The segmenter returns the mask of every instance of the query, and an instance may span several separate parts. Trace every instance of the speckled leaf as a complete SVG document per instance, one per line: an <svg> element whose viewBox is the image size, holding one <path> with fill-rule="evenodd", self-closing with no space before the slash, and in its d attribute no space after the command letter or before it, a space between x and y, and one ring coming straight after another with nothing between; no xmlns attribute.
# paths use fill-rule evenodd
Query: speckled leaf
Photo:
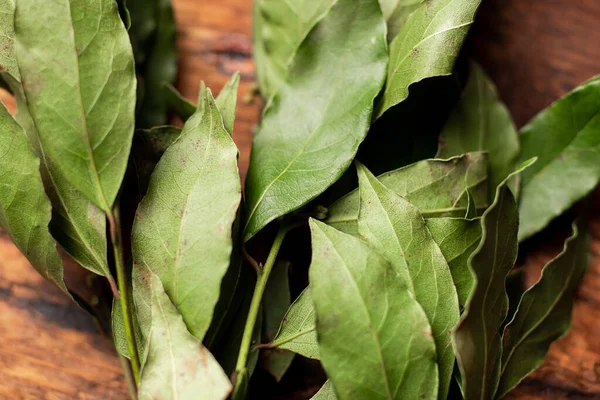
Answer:
<svg viewBox="0 0 600 400"><path fill-rule="evenodd" d="M148 192L139 206L133 228L132 243L135 276L145 265L161 279L167 293L182 316L192 334L202 341L211 322L215 305L219 297L221 282L229 266L232 249L232 226L241 197L241 191L237 165L237 149L224 127L222 118L214 102L211 92L207 90L204 111L199 111L187 121L180 136L166 151L158 163L151 177ZM148 308L137 307L138 315ZM135 297L136 305L140 299ZM143 331L148 327L141 326Z"/></svg>
<svg viewBox="0 0 600 400"><path fill-rule="evenodd" d="M265 290L262 303L263 321L262 338L270 341L274 339L291 303L291 297L289 285L289 277L288 273L290 266L290 262L278 261L270 275ZM268 372L279 382L293 361L294 353L281 349L266 349L261 352L261 359L262 367Z"/></svg>
<svg viewBox="0 0 600 400"><path fill-rule="evenodd" d="M139 395L140 400L153 400L200 399L225 400L231 391L231 384L227 376L212 355L202 344L199 340L189 333L181 316L171 302L163 289L160 279L155 275L150 275L152 322L146 346L146 355L140 378Z"/></svg>
<svg viewBox="0 0 600 400"><path fill-rule="evenodd" d="M456 216L460 217L464 216L468 206L468 190L471 194L479 210L483 211L488 206L487 195L487 153L470 153L459 157L454 157L447 160L423 160L402 168L380 175L377 179L388 188L408 200L417 207L424 217ZM329 208L326 223L350 234L356 233L360 199L358 190L355 190L334 203Z"/></svg>
<svg viewBox="0 0 600 400"><path fill-rule="evenodd" d="M433 238L440 248L449 266L457 293L460 307L464 307L471 292L474 284L474 279L467 263L470 256L475 250L478 247L481 235L481 228L480 221L467 219L446 217L448 218L433 218L426 221L429 230Z"/></svg>
<svg viewBox="0 0 600 400"><path fill-rule="evenodd" d="M502 366L498 390L496 398L502 398L524 378L541 364L548 351L551 343L565 334L570 329L574 291L585 274L588 261L588 247L589 243L586 231L578 233L578 227L574 225L572 236L565 242L563 251L544 267L540 280L523 294L516 313L512 321L504 328L503 342Z"/></svg>
<svg viewBox="0 0 600 400"><path fill-rule="evenodd" d="M254 140L246 184L247 220L244 231L246 241L273 220L301 207L324 191L340 177L350 164L369 127L374 99L383 84L387 59L385 36L386 27L377 0L338 0L335 6L302 43L294 59L286 82L274 97L265 111L261 126Z"/></svg>
<svg viewBox="0 0 600 400"><path fill-rule="evenodd" d="M67 289L63 280L63 266L62 261L57 251L56 244L48 230L51 217L51 204L45 193L39 171L39 160L33 152L23 130L10 115L3 105L0 106L0 227L10 235L14 243L39 273L67 293Z"/></svg>
<svg viewBox="0 0 600 400"><path fill-rule="evenodd" d="M443 130L440 140L441 145L437 156L443 158L458 155L472 151L489 151L489 197L493 199L496 187L517 167L520 148L518 135L514 124L508 110L498 97L494 84L477 63L471 61L469 78L460 102L451 115Z"/></svg>
<svg viewBox="0 0 600 400"><path fill-rule="evenodd" d="M371 399L436 399L438 391L435 345L426 315L409 290L409 283L404 280L393 266L365 243L354 237L311 219L310 224L313 254L309 272L309 277L317 318L317 328L321 360L340 400Z"/></svg>
<svg viewBox="0 0 600 400"><path fill-rule="evenodd" d="M14 22L15 0L0 0L0 49L3 49L0 52L0 72L5 71L16 80L20 82L20 75L16 59L14 44L15 39L14 34Z"/></svg>
<svg viewBox="0 0 600 400"><path fill-rule="evenodd" d="M388 40L392 41L401 30L411 13L418 9L419 7L425 0L380 0L382 11L388 27Z"/></svg>
<svg viewBox="0 0 600 400"><path fill-rule="evenodd" d="M327 380L321 388L310 400L337 400L337 395L336 397L335 392L330 380Z"/></svg>
<svg viewBox="0 0 600 400"><path fill-rule="evenodd" d="M482 236L479 245L468 261L474 275L475 285L460 321L453 333L453 342L461 376L461 387L465 400L493 398L498 386L500 371L502 347L500 329L508 311L508 299L505 288L506 277L516 261L518 243L517 239L519 219L518 209L514 196L506 183L512 174L498 187L494 202L481 218ZM518 173L532 163L530 161L513 174Z"/></svg>
<svg viewBox="0 0 600 400"><path fill-rule="evenodd" d="M597 185L600 178L600 98L600 76L584 84L540 113L521 130L521 159L539 156L539 161L522 175L519 209L521 216L519 239L521 241L542 230L548 223L590 192Z"/></svg>
<svg viewBox="0 0 600 400"><path fill-rule="evenodd" d="M403 101L408 97L410 85L429 77L450 75L457 57L467 33L473 22L474 17L481 0L430 0L425 2L409 16L402 28L390 45L390 61L388 67L388 77L382 96L374 114L374 118L379 118L386 110Z"/></svg>
<svg viewBox="0 0 600 400"><path fill-rule="evenodd" d="M317 341L315 319L315 313L310 288L311 287L307 287L294 302L290 307L285 316L277 334L274 339L267 347L274 348L286 349L306 357L316 359L320 359L319 350Z"/></svg>
<svg viewBox="0 0 600 400"><path fill-rule="evenodd" d="M257 77L262 95L270 99L285 82L289 66L301 43L315 26L329 11L338 0L307 0L299 2L295 1L267 0L255 0L254 5L254 58L256 66Z"/></svg>
<svg viewBox="0 0 600 400"><path fill-rule="evenodd" d="M358 235L392 263L397 275L407 282L409 289L423 309L429 321L436 347L439 376L439 398L445 398L448 392L454 366L454 356L452 348L450 331L459 320L459 305L449 266L441 251L428 229L424 219L417 208L407 200L384 186L364 166L358 165L360 201L360 210L358 222Z"/></svg>
<svg viewBox="0 0 600 400"><path fill-rule="evenodd" d="M37 129L45 154L68 181L104 211L110 211L120 187L126 167L134 128L135 88L136 84L132 51L128 36L119 15L116 2L109 0L58 0L50 4L44 0L20 0L15 15L16 49L18 65L24 85L28 108ZM53 23L39 23L43 20Z"/></svg>

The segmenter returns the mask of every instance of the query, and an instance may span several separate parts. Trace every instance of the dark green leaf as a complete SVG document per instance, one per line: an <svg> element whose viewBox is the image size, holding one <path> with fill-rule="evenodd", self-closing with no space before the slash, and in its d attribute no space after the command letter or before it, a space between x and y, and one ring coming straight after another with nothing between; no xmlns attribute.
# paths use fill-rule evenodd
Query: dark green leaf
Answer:
<svg viewBox="0 0 600 400"><path fill-rule="evenodd" d="M600 178L600 134L600 76L589 81L541 112L526 126L521 131L521 159L539 156L539 161L522 175L522 188L519 206L521 217L519 240L521 241L542 230L548 223L590 192L597 185Z"/></svg>
<svg viewBox="0 0 600 400"><path fill-rule="evenodd" d="M507 184L511 176L521 172L525 168L531 165L531 161L510 176L498 187L494 202L481 218L482 235L479 245L468 261L475 280L475 287L468 299L466 307L459 323L453 333L454 347L461 375L461 385L465 400L493 398L498 386L501 362L502 344L499 332L508 310L508 300L505 289L506 276L513 267L517 256L519 216L515 199Z"/></svg>
<svg viewBox="0 0 600 400"><path fill-rule="evenodd" d="M0 225L11 237L14 243L41 275L58 286L61 290L68 293L63 277L63 266L62 261L57 251L55 242L48 230L51 217L51 204L44 191L39 170L39 160L32 151L26 136L21 128L2 105L0 105L0 188Z"/></svg>
<svg viewBox="0 0 600 400"><path fill-rule="evenodd" d="M310 287L308 287L299 296L290 307L285 316L277 334L268 347L273 348L286 349L306 357L316 359L320 359L316 331L315 312L310 291Z"/></svg>
<svg viewBox="0 0 600 400"><path fill-rule="evenodd" d="M464 91L461 101L451 115L442 133L440 140L441 145L437 156L443 158L462 154L472 151L489 151L489 197L493 199L496 187L514 170L518 162L519 152L519 140L515 126L508 110L498 97L495 87L483 70L477 63L471 62L469 79Z"/></svg>
<svg viewBox="0 0 600 400"><path fill-rule="evenodd" d="M300 46L292 64L287 80L265 110L260 130L255 137L246 185L247 217L244 235L246 241L273 220L301 207L320 194L336 181L349 166L368 130L373 102L382 85L387 57L385 37L385 26L377 0L340 0ZM362 50L348 52L349 48Z"/></svg>
<svg viewBox="0 0 600 400"><path fill-rule="evenodd" d="M228 396L232 389L229 379L211 353L204 347L200 341L189 333L182 318L163 289L160 279L155 275L149 274L147 278L150 284L151 292L152 322L151 328L148 334L146 359L141 372L139 392L139 400L170 399L198 399L225 400Z"/></svg>
<svg viewBox="0 0 600 400"><path fill-rule="evenodd" d="M344 399L436 399L438 390L435 345L426 315L409 290L409 283L404 280L394 267L362 241L319 222L311 219L310 224L312 239L313 256L309 272L310 285L316 311L319 345L322 362L339 398Z"/></svg>
<svg viewBox="0 0 600 400"><path fill-rule="evenodd" d="M379 118L386 110L403 101L408 97L410 85L426 78L451 74L454 64L466 35L473 22L476 11L481 1L477 0L429 0L424 3L408 17L402 28L390 45L390 61L388 67L388 77L382 96L374 114L374 118Z"/></svg>
<svg viewBox="0 0 600 400"><path fill-rule="evenodd" d="M384 186L364 166L358 165L360 200L360 210L358 222L358 235L391 262L398 277L408 283L408 287L426 314L431 328L436 347L439 376L439 398L445 398L448 392L454 366L454 355L452 349L450 330L455 326L459 318L459 304L449 267L440 249L427 228L425 221L417 208L407 200Z"/></svg>
<svg viewBox="0 0 600 400"><path fill-rule="evenodd" d="M285 82L290 64L298 48L309 33L328 12L338 0L308 0L300 2L292 2L277 0L256 0L254 4L254 55L257 77L262 95L270 99Z"/></svg>
<svg viewBox="0 0 600 400"><path fill-rule="evenodd" d="M330 380L327 380L318 392L312 397L311 396L311 400L337 400L337 395L336 397L335 392Z"/></svg>
<svg viewBox="0 0 600 400"><path fill-rule="evenodd" d="M572 236L565 242L563 251L543 268L541 279L523 294L514 319L504 328L503 341L502 367L499 386L496 398L502 398L524 378L541 364L548 351L551 343L565 334L570 327L573 304L573 293L583 277L587 268L588 256L588 238L586 232L582 232L579 237L578 228L574 224Z"/></svg>
<svg viewBox="0 0 600 400"><path fill-rule="evenodd" d="M474 279L467 263L470 256L479 245L481 234L480 220L475 220L456 218L433 218L426 221L429 230L433 238L440 248L449 266L457 293L460 306L464 307L471 292L474 285Z"/></svg>
<svg viewBox="0 0 600 400"><path fill-rule="evenodd" d="M20 0L15 17L17 60L24 86L28 108L39 134L42 146L48 158L71 183L104 211L110 212L119 189L126 168L134 125L135 89L136 84L133 57L127 33L119 16L117 4L113 1L60 0L51 4L44 0ZM53 23L40 23L41 19Z"/></svg>
<svg viewBox="0 0 600 400"><path fill-rule="evenodd" d="M285 315L291 303L288 271L290 264L289 262L277 262L269 277L263 297L263 337L268 341L273 340L278 332L280 326L284 320ZM294 357L294 353L280 349L267 349L261 352L262 362L263 368L267 371L279 382L291 364Z"/></svg>
<svg viewBox="0 0 600 400"><path fill-rule="evenodd" d="M479 210L484 210L487 206L487 155L483 153L471 153L458 157L454 157L448 160L424 160L396 170L377 176L381 183L416 206L424 217L457 216L464 217L468 204L468 196L467 191L471 193ZM359 193L356 189L330 206L326 223L348 233L357 233L357 224L359 209Z"/></svg>
<svg viewBox="0 0 600 400"><path fill-rule="evenodd" d="M204 112L199 111L187 121L179 138L167 149L154 170L147 193L138 209L132 235L132 246L134 266L134 275L145 265L162 280L166 291L194 336L202 340L212 320L214 307L218 300L221 282L229 266L232 249L232 227L241 196L241 191L237 165L237 150L230 136L224 127L222 118L209 90L205 99ZM144 308L137 307L138 315L144 313ZM142 325L143 332L147 328Z"/></svg>

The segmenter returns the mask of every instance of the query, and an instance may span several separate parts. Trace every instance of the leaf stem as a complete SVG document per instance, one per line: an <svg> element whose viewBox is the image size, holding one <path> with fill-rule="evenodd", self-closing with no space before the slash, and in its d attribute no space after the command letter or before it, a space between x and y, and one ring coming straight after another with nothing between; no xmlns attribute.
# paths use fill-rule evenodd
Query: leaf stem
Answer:
<svg viewBox="0 0 600 400"><path fill-rule="evenodd" d="M137 389L135 381L132 372L129 361L125 357L120 354L118 354L119 359L124 373L129 393L132 400L137 400Z"/></svg>
<svg viewBox="0 0 600 400"><path fill-rule="evenodd" d="M121 306L127 344L130 356L131 368L136 385L139 382L139 378L140 364L138 356L137 346L134 335L133 328L133 321L131 312L128 304L127 287L127 282L125 270L125 265L122 248L121 229L118 213L118 206L116 206L112 213L107 213L111 238L111 242L114 255L115 265L117 273L117 277L119 297L119 302Z"/></svg>
<svg viewBox="0 0 600 400"><path fill-rule="evenodd" d="M253 334L262 299L268 279L274 265L285 236L290 229L288 225L282 225L277 233L265 264L263 268L257 270L257 280L244 330L238 358L236 366L236 371L238 374L245 370L247 365L251 344Z"/></svg>

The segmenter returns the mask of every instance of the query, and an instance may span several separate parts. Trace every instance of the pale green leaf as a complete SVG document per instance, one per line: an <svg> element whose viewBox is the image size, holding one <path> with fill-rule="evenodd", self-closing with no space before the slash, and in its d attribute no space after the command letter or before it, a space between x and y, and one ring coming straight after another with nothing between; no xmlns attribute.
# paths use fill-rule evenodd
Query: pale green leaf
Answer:
<svg viewBox="0 0 600 400"><path fill-rule="evenodd" d="M340 0L304 41L296 54L286 81L265 111L259 131L255 137L246 184L247 220L244 231L246 241L273 220L301 207L324 191L340 177L350 164L369 127L374 99L383 83L387 58L384 21L377 0Z"/></svg>
<svg viewBox="0 0 600 400"><path fill-rule="evenodd" d="M0 72L6 71L11 77L20 82L20 75L16 59L15 48L14 16L15 6L14 0L0 0L0 49L3 49L0 52Z"/></svg>
<svg viewBox="0 0 600 400"><path fill-rule="evenodd" d="M457 293L460 306L464 307L473 288L474 284L474 279L467 263L470 256L479 245L481 234L481 228L480 221L467 219L446 217L448 218L434 218L426 220L427 226L433 238L440 248L449 266Z"/></svg>
<svg viewBox="0 0 600 400"><path fill-rule="evenodd" d="M488 206L487 197L487 153L470 153L459 157L454 157L447 160L423 160L402 168L382 174L377 178L381 183L397 194L405 198L418 208L422 215L427 218L445 216L454 216L461 217L465 215L468 205L468 191L472 195L479 211L483 211ZM347 233L356 234L360 199L357 189L337 201L329 207L326 223Z"/></svg>
<svg viewBox="0 0 600 400"><path fill-rule="evenodd" d="M182 318L163 289L160 279L155 275L148 275L151 291L152 322L147 341L145 362L142 369L140 378L139 395L140 400L171 400L200 399L225 400L228 396L232 389L230 381L212 355L202 344L199 340L189 333Z"/></svg>
<svg viewBox="0 0 600 400"><path fill-rule="evenodd" d="M358 222L358 235L393 264L396 274L408 283L409 289L426 314L431 328L436 347L439 376L439 398L445 398L448 392L454 366L454 356L452 348L450 331L459 320L459 307L457 294L448 264L441 251L428 229L424 219L417 208L407 200L387 188L380 182L363 166L358 165L360 200L360 210Z"/></svg>
<svg viewBox="0 0 600 400"><path fill-rule="evenodd" d="M337 400L337 395L336 397L335 392L330 380L327 380L321 388L310 400Z"/></svg>
<svg viewBox="0 0 600 400"><path fill-rule="evenodd" d="M29 110L38 132L42 146L47 157L73 186L106 212L110 212L119 189L126 167L133 133L136 83L132 50L127 33L119 16L117 4L111 0L59 0L49 3L44 0L19 0L15 17L16 47L17 59ZM40 23L41 19L53 23Z"/></svg>
<svg viewBox="0 0 600 400"><path fill-rule="evenodd" d="M230 136L224 127L222 118L209 90L205 99L204 112L199 111L188 120L180 136L166 151L158 163L152 175L148 191L137 211L132 234L132 246L134 266L134 275L145 266L158 275L174 305L182 315L191 333L201 341L210 325L214 308L219 298L221 282L229 266L232 249L232 227L241 198L241 189L237 166L237 150ZM137 306L138 315L147 312L148 308ZM136 305L142 299L135 297Z"/></svg>
<svg viewBox="0 0 600 400"><path fill-rule="evenodd" d="M388 66L387 81L381 98L373 116L378 119L386 110L403 101L408 97L410 85L426 78L451 74L453 67L481 0L430 0L425 2L409 16L402 28L390 45L390 61Z"/></svg>
<svg viewBox="0 0 600 400"><path fill-rule="evenodd" d="M522 129L520 137L522 150L521 159L538 156L538 162L522 175L519 209L521 217L519 239L521 241L540 231L552 220L561 214L596 187L600 178L600 93L600 76L589 81L544 110Z"/></svg>
<svg viewBox="0 0 600 400"><path fill-rule="evenodd" d="M218 95L215 100L216 104L220 111L223 118L226 130L231 134L233 133L238 92L240 77L240 73L236 72L227 82Z"/></svg>
<svg viewBox="0 0 600 400"><path fill-rule="evenodd" d="M489 197L494 198L496 187L517 167L520 147L516 128L508 110L498 97L494 84L477 63L471 61L469 78L460 102L451 115L443 130L440 140L440 147L437 157L444 158L461 154L472 151L489 151Z"/></svg>
<svg viewBox="0 0 600 400"><path fill-rule="evenodd" d="M498 386L500 372L502 349L500 330L508 311L508 299L505 288L506 278L509 272L513 268L517 255L519 214L514 196L506 183L511 177L531 165L530 161L508 177L498 187L494 202L481 218L482 236L479 245L468 261L474 277L475 287L470 296L460 321L453 333L453 343L461 375L461 387L465 400L493 398Z"/></svg>
<svg viewBox="0 0 600 400"><path fill-rule="evenodd" d="M551 343L565 334L570 329L573 304L573 294L585 273L588 261L588 236L586 232L578 233L578 227L574 224L572 236L566 240L563 251L544 267L540 280L523 294L516 313L512 321L504 328L503 341L502 366L499 386L496 398L502 398L524 378L541 364L548 351Z"/></svg>
<svg viewBox="0 0 600 400"><path fill-rule="evenodd" d="M3 105L0 106L0 225L4 231L8 233L17 247L41 275L55 284L66 293L68 292L63 279L63 266L62 261L57 251L56 244L49 232L48 227L51 217L51 204L44 191L39 169L39 160L33 152L23 130L10 115Z"/></svg>
<svg viewBox="0 0 600 400"><path fill-rule="evenodd" d="M411 13L418 9L419 7L425 0L380 0L382 11L388 27L388 41L392 41L401 30Z"/></svg>
<svg viewBox="0 0 600 400"><path fill-rule="evenodd" d="M411 293L406 282L393 266L362 241L319 222L311 219L310 224L313 254L309 272L309 277L317 318L317 328L321 360L340 400L371 399L436 399L438 391L435 343L426 315Z"/></svg>
<svg viewBox="0 0 600 400"><path fill-rule="evenodd" d="M311 295L310 287L307 287L294 302L290 307L284 318L277 334L274 339L268 346L270 348L276 348L285 349L309 358L320 359L319 350L317 340L315 318L315 312Z"/></svg>
<svg viewBox="0 0 600 400"><path fill-rule="evenodd" d="M285 82L289 67L292 60L302 42L319 21L324 17L338 0L306 0L302 1L262 0L255 0L254 5L254 55L257 77L262 95L269 100Z"/></svg>

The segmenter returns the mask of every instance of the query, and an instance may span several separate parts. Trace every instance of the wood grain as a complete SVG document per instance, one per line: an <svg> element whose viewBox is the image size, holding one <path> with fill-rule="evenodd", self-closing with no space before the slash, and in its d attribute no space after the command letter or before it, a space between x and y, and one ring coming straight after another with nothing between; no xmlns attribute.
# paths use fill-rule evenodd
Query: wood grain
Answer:
<svg viewBox="0 0 600 400"><path fill-rule="evenodd" d="M128 399L119 364L110 342L101 335L87 316L36 273L5 236L0 236L0 399ZM498 85L500 95L513 114L518 125L524 124L538 111L585 80L600 72L600 31L597 27L600 20L600 2L593 0L485 0L467 48L484 66ZM240 99L251 98L255 78L251 57L251 0L173 0L179 27L180 76L178 85L183 94L190 99L196 99L200 81L204 80L217 93L232 73L241 71ZM577 294L572 329L569 334L554 344L542 367L526 380L508 397L512 399L600 399L600 300L600 193L596 193L591 232L593 237L590 270ZM239 102L234 137L240 149L240 169L244 175L248 165L252 133L260 112L260 104L255 99L254 103ZM528 280L535 280L535 270L560 249L560 242L551 240L524 260L532 272ZM68 283L84 290L85 273L71 272Z"/></svg>

